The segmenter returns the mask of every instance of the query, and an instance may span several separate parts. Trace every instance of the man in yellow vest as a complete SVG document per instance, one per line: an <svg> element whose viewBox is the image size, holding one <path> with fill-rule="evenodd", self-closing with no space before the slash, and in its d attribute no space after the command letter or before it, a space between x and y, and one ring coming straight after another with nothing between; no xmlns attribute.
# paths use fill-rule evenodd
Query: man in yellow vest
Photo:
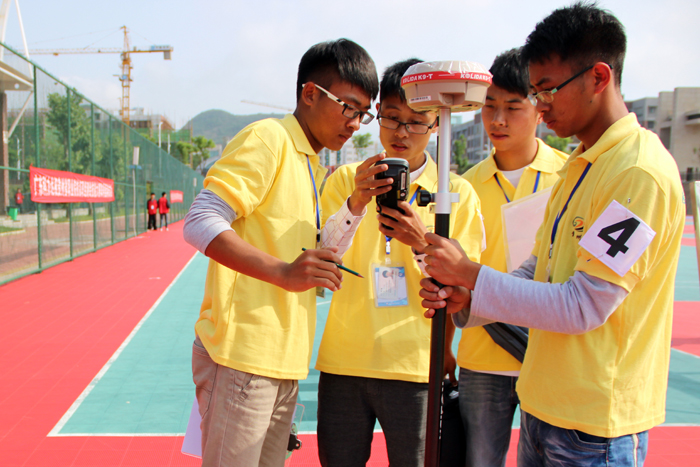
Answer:
<svg viewBox="0 0 700 467"><path fill-rule="evenodd" d="M581 142L560 172L561 179L555 183L531 257L510 275L470 261L455 242L427 234L426 270L441 283L451 286L441 290L426 280L422 282L425 308L434 309L447 305L459 324L469 326L496 321L530 327L529 343L517 385L521 406L521 423L518 466L642 466L648 447L648 430L664 421L671 334L674 284L685 217L683 192L676 163L655 134L641 127L624 103L620 87L626 44L624 28L616 17L593 4L577 3L557 10L537 25L523 48L523 58L529 65L530 85L545 123L561 137L576 135Z"/></svg>
<svg viewBox="0 0 700 467"><path fill-rule="evenodd" d="M559 177L557 173L569 155L551 148L535 136L541 117L529 97L529 83L527 66L522 65L519 49L513 49L497 56L490 69L494 80L488 89L485 104L481 112L484 129L493 145L490 156L462 175L473 186L481 201L486 239L486 249L482 252L480 263L502 272L507 272L505 240L503 233L502 206L551 187ZM522 353L513 350L511 346L502 347L494 340L507 324L493 324L463 329L456 360L460 368L459 385L459 404L465 429L467 466L504 466L514 415L518 402L515 386L521 367ZM527 340L527 329L506 328L505 331L520 333Z"/></svg>

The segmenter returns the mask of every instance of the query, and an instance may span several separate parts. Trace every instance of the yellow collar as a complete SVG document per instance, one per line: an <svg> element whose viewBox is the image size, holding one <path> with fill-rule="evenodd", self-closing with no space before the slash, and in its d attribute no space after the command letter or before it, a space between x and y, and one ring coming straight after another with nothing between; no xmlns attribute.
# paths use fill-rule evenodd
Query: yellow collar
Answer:
<svg viewBox="0 0 700 467"><path fill-rule="evenodd" d="M296 150L300 153L306 154L309 156L315 156L317 155L311 146L304 132L295 116L291 114L286 114L280 122L281 124L289 133Z"/></svg>
<svg viewBox="0 0 700 467"><path fill-rule="evenodd" d="M526 169L550 174L556 172L556 157L553 149L537 137L538 147L536 155L533 161ZM494 158L495 152L495 148L493 148L488 158L481 162L479 170L478 179L478 183L484 183L497 173L502 171L497 166Z"/></svg>
<svg viewBox="0 0 700 467"><path fill-rule="evenodd" d="M435 162L427 151L426 152L427 164L421 175L416 180L412 185L416 184L425 189L431 191L437 191L437 180L438 182L437 166L436 162ZM410 193L409 196L413 196Z"/></svg>
<svg viewBox="0 0 700 467"><path fill-rule="evenodd" d="M568 169L569 164L576 160L586 161L592 164L596 161L599 156L608 151L633 132L639 130L640 126L635 113L630 113L617 121L609 127L592 147L584 151L582 143L578 146L558 173L564 178L565 174Z"/></svg>

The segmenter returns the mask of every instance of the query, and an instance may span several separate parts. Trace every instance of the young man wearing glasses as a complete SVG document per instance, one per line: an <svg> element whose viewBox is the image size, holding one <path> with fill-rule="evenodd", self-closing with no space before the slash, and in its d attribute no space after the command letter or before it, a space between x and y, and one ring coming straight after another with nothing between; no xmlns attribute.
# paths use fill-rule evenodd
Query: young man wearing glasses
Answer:
<svg viewBox="0 0 700 467"><path fill-rule="evenodd" d="M341 217L329 240L328 229L321 230L318 188L326 171L320 166L318 152L325 147L338 151L354 132L374 118L368 111L379 89L375 64L363 48L351 41L342 39L315 45L304 54L299 65L296 111L280 120L269 119L250 124L229 143L220 160L212 166L185 222L185 239L211 259L193 347L193 376L201 416L203 466L283 466L298 389L297 380L307 377L314 336L316 303L314 289L321 286L337 292L343 279L336 264L341 262L334 244L353 234L352 226L346 227Z"/></svg>
<svg viewBox="0 0 700 467"><path fill-rule="evenodd" d="M518 466L633 466L642 465L647 451L648 430L664 420L671 333L674 283L685 216L682 187L675 162L656 135L642 128L623 102L620 85L626 42L623 26L613 15L590 4L578 3L555 11L535 27L522 51L529 66L530 82L545 123L561 137L576 135L582 142L566 162L553 189L531 258L510 276L469 261L453 243L428 234L427 271L441 283L451 285L441 291L424 280L424 305L430 309L447 305L460 323L469 326L495 320L530 327L529 342L517 388L522 410Z"/></svg>
<svg viewBox="0 0 700 467"><path fill-rule="evenodd" d="M385 437L389 462L392 466L423 466L429 369L430 321L423 318L418 294L425 232L433 230L434 217L429 208L416 206L414 198L419 187L435 192L437 181L437 166L425 151L431 135L438 129L436 112L415 113L407 104L400 82L405 71L420 60L412 59L391 65L384 73L380 87L380 102L377 106L381 143L386 151L362 162L342 166L328 178L322 196L323 213L333 213L344 207L357 217L377 209L375 197L388 191L392 179L375 179L376 174L388 168L380 162L387 156L407 160L410 172L409 200L398 203L403 212L383 207L381 215L369 215L362 220L351 244L339 249L345 265L365 276L344 281L342 289L334 293L315 368L320 370L318 405L318 441L320 462L324 466L364 466L370 457L371 443L376 421L381 425ZM478 199L471 186L454 174L451 178L452 191L460 194L455 216L451 216L451 236L458 240L471 257L478 260L483 238ZM446 371L454 381L455 358L447 347Z"/></svg>
<svg viewBox="0 0 700 467"><path fill-rule="evenodd" d="M463 177L472 184L481 201L487 246L481 255L480 263L502 272L507 272L501 206L551 187L559 178L557 172L564 164L568 155L552 148L536 137L536 130L541 118L531 100L527 67L522 64L519 49L513 49L497 56L490 69L494 81L487 91L486 102L481 112L484 128L493 146L490 156L466 172ZM515 387L521 366L522 355L515 356L494 341L500 327L507 326L501 323L463 329L456 361L460 367L459 386L459 404L466 435L467 466L504 466L508 450L514 414L518 404ZM526 340L527 329L521 331Z"/></svg>

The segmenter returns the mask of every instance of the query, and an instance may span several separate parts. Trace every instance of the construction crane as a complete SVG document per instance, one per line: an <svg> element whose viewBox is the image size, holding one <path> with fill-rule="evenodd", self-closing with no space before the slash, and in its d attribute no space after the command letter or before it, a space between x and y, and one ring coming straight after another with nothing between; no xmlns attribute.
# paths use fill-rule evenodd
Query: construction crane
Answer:
<svg viewBox="0 0 700 467"><path fill-rule="evenodd" d="M121 54L121 75L116 75L120 81L122 86L122 94L120 115L123 121L128 125L130 121L130 89L132 64L131 61L131 54L140 53L147 53L162 52L165 60L170 60L173 47L169 45L154 45L146 49L131 47L129 37L127 26L122 26L124 37L124 44L122 49L116 48L90 48L68 49L38 49L28 51L34 55L52 55L57 56L61 54L104 54L117 53Z"/></svg>
<svg viewBox="0 0 700 467"><path fill-rule="evenodd" d="M252 101L245 100L241 100L242 103L244 103L273 108L281 110L284 110L291 113L295 110L287 107L271 104Z"/></svg>

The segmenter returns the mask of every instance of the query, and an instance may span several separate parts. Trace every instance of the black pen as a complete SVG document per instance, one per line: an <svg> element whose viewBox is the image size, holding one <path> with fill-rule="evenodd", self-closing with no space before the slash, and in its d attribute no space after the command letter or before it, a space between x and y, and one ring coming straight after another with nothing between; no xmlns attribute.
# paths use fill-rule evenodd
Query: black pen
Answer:
<svg viewBox="0 0 700 467"><path fill-rule="evenodd" d="M334 264L340 269L350 273L358 277L363 278L365 278L363 276L356 272L340 264L336 263L332 261L327 260L325 260ZM307 249L302 247L302 251L307 251Z"/></svg>

